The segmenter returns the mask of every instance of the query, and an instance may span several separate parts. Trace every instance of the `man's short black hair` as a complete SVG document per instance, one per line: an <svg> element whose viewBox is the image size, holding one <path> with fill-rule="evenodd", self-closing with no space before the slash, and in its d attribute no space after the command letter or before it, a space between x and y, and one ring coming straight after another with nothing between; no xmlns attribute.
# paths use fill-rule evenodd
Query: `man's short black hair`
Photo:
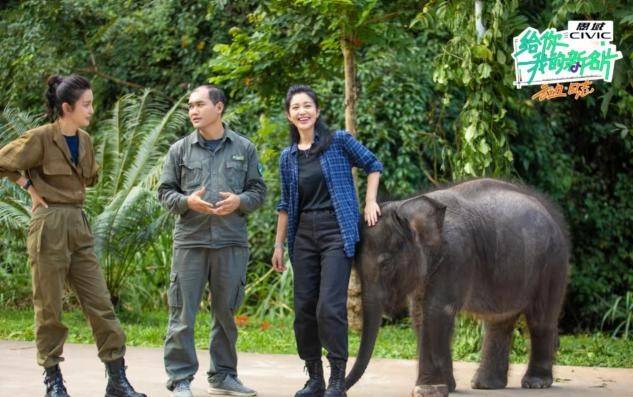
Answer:
<svg viewBox="0 0 633 397"><path fill-rule="evenodd" d="M226 96L223 90L216 86L209 84L205 84L207 85L202 85L193 90L196 91L203 88L207 90L209 97L211 101L214 105L218 102L222 102L224 106L222 114L224 114L228 104Z"/></svg>

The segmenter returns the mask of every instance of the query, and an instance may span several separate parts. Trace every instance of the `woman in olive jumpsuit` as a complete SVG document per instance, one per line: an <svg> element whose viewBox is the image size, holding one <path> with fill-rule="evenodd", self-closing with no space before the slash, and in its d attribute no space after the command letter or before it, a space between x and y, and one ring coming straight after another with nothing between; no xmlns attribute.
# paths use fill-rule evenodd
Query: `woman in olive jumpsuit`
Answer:
<svg viewBox="0 0 633 397"><path fill-rule="evenodd" d="M126 378L124 361L125 335L115 314L107 287L93 250L93 237L82 207L85 197L85 187L96 183L98 169L90 136L80 128L88 125L93 112L91 87L89 81L77 74L65 77L54 76L49 79L46 95L50 123L31 130L0 149L0 177L5 177L29 191L32 201L32 215L28 232L27 249L31 267L35 318L35 334L38 364L45 368L46 397L68 397L58 362L63 361L62 352L68 330L61 321L64 286L67 280L76 293L84 313L91 325L98 349L99 358L105 363L109 379L106 389L106 397L142 397L146 394L137 393Z"/></svg>

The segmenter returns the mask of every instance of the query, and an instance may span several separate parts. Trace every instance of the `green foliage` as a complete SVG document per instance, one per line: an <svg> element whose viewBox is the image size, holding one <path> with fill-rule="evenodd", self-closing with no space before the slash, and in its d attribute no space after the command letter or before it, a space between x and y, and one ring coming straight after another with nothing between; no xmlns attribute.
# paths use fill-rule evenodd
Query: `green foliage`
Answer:
<svg viewBox="0 0 633 397"><path fill-rule="evenodd" d="M31 303L29 298L31 294L31 281L30 268L25 257L25 240L17 233L3 233L3 237L0 241L0 252L2 252L2 257L0 257L0 305L3 307L30 307Z"/></svg>
<svg viewBox="0 0 633 397"><path fill-rule="evenodd" d="M231 37L230 44L223 43L215 45L214 49L218 55L210 60L209 65L212 75L211 82L222 85L236 95L241 95L247 89L255 89L264 97L273 95L287 88L288 84L302 77L303 70L309 70L316 77L326 74L333 76L331 71L337 53L334 49L320 46L320 42L327 37L327 24L305 6L302 13L286 14L284 7L279 7L276 1L270 4L262 5L248 15L249 25L242 27L234 27L229 30ZM298 59L298 64L290 63L288 59Z"/></svg>
<svg viewBox="0 0 633 397"><path fill-rule="evenodd" d="M630 335L629 333L633 320L633 292L630 291L625 294L624 301L620 295L615 299L609 309L605 314L602 320L601 328L604 328L606 322L616 325L612 333L613 338L621 334L624 339L628 339Z"/></svg>
<svg viewBox="0 0 633 397"><path fill-rule="evenodd" d="M452 351L456 356L461 357L469 361L476 361L480 353L482 345L484 333L484 328L482 323L470 317L461 316L456 320L455 329L456 334L453 340Z"/></svg>
<svg viewBox="0 0 633 397"><path fill-rule="evenodd" d="M506 55L512 52L510 45L511 38L526 27L526 19L518 13L518 1L497 1L484 3L484 10L486 31L482 38L478 38L475 29L475 19L473 3L469 1L451 1L429 2L415 20L423 29L433 26L448 34L448 41L435 58L433 81L444 89L444 102L457 101L461 111L454 125L455 143L447 147L444 141L444 147L452 158L452 177L456 179L475 176L506 176L512 173L513 155L509 146L509 136L516 133L516 124L506 116L509 107L516 105L515 90L512 85L513 76L511 59Z"/></svg>
<svg viewBox="0 0 633 397"><path fill-rule="evenodd" d="M359 0L350 1L272 0L260 4L255 10L247 15L248 24L230 29L231 43L217 44L214 48L218 55L210 61L211 82L224 85L240 99L245 91L258 93L266 106L279 107L279 95L285 92L290 84L302 83L313 84L343 77L342 60L340 40L347 35L355 48L382 42L390 36L384 34L389 28L400 29L414 16L415 2L408 0L391 1Z"/></svg>
<svg viewBox="0 0 633 397"><path fill-rule="evenodd" d="M219 1L159 0L128 1L110 0L56 0L50 1L29 0L16 2L0 8L0 58L3 66L0 70L0 107L10 106L35 112L41 112L43 87L47 77L52 74L80 73L91 77L96 96L95 104L108 110L120 96L133 90L146 87L151 88L167 97L176 98L184 94L190 85L201 84L206 80L206 62L213 56L212 48L215 43L227 41L229 28L245 23L243 15L251 10L257 2L252 0Z"/></svg>

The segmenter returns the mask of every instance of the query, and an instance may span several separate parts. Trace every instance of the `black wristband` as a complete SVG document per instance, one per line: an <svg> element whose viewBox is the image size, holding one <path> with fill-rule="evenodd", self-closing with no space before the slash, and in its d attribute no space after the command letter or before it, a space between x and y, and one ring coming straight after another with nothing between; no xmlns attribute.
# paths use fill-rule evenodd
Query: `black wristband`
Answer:
<svg viewBox="0 0 633 397"><path fill-rule="evenodd" d="M22 188L25 190L28 190L29 187L32 186L32 181L29 179L28 178L26 182L23 186L22 184Z"/></svg>

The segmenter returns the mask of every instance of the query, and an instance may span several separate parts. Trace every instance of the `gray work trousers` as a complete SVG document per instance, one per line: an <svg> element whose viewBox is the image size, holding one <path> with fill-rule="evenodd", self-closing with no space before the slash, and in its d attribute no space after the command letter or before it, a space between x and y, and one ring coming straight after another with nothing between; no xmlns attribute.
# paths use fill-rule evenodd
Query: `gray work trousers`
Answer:
<svg viewBox="0 0 633 397"><path fill-rule="evenodd" d="M209 381L228 375L237 375L237 354L236 350L237 328L234 319L235 311L243 301L246 278L246 271L249 255L248 248L235 246L216 249L202 248L174 248L173 260L168 297L170 317L164 349L164 363L168 377L167 388L172 390L176 381L187 379L192 380L199 367L195 351L194 328L195 320L205 287L209 283L211 295L212 321L209 350L210 354L210 368L207 374Z"/></svg>

